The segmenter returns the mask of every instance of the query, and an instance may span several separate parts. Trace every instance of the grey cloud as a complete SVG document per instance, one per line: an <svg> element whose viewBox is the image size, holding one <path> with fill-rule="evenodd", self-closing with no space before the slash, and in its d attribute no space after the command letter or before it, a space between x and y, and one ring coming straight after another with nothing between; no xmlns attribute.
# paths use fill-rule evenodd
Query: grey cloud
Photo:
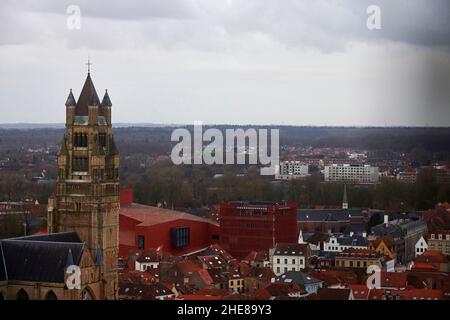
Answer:
<svg viewBox="0 0 450 320"><path fill-rule="evenodd" d="M225 1L197 0L105 1L72 0L56 1L47 0L37 1L16 1L8 0L0 4L0 44L27 43L43 36L65 39L70 47L84 46L96 48L101 43L108 43L107 48L122 48L128 46L142 46L147 43L173 49L188 44L195 50L223 49L224 36L237 37L250 33L267 35L272 40L289 47L312 47L327 52L340 51L345 49L349 43L383 41L402 42L420 46L450 48L450 0L435 0L431 3L426 0L336 0L332 1L318 0L313 1L299 0L233 0ZM64 28L65 9L71 4L80 5L85 29L75 34L68 34ZM370 31L366 28L366 8L372 4L380 5L382 15L382 30Z"/></svg>

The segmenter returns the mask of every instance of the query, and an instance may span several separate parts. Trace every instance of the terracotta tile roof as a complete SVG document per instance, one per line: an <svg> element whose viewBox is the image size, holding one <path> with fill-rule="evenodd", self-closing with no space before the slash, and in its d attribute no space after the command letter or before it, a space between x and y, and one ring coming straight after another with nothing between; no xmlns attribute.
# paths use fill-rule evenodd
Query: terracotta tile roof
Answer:
<svg viewBox="0 0 450 320"><path fill-rule="evenodd" d="M259 289L254 295L257 299L266 300L270 298L271 297L279 297L284 296L288 297L290 293L305 292L304 288L303 288L299 285L295 283L291 284L283 283L271 283L269 284L263 288Z"/></svg>
<svg viewBox="0 0 450 320"><path fill-rule="evenodd" d="M248 262L255 261L267 261L268 259L268 252L264 251L252 251L242 260L245 261L250 261Z"/></svg>
<svg viewBox="0 0 450 320"><path fill-rule="evenodd" d="M207 295L196 294L192 294L190 295L180 295L176 297L172 297L166 300L217 300L221 299L217 296Z"/></svg>
<svg viewBox="0 0 450 320"><path fill-rule="evenodd" d="M150 206L133 203L133 204L125 206L121 206L120 211L120 215L126 216L139 222L139 226L149 226L156 225L171 221L182 220L199 221L215 225L219 225L211 220L206 219L183 212Z"/></svg>
<svg viewBox="0 0 450 320"><path fill-rule="evenodd" d="M349 287L352 291L353 296L355 300L366 300L368 299L370 290L369 289L366 285L352 284L353 285L349 285Z"/></svg>
<svg viewBox="0 0 450 320"><path fill-rule="evenodd" d="M179 261L177 264L176 262L176 268L185 276L190 276L195 272L201 269L201 267L193 261L191 260L187 260L183 261Z"/></svg>
<svg viewBox="0 0 450 320"><path fill-rule="evenodd" d="M399 288L397 289L406 288L407 286L407 273L405 272L381 272L381 287L386 288Z"/></svg>
<svg viewBox="0 0 450 320"><path fill-rule="evenodd" d="M443 298L443 291L441 290L418 289L411 289L406 291L404 295L405 299L410 300L439 300Z"/></svg>
<svg viewBox="0 0 450 320"><path fill-rule="evenodd" d="M265 281L270 281L271 279L276 277L275 273L268 267L258 267L260 268L255 267L253 268L252 268L250 273L246 276L251 276L256 278L257 279Z"/></svg>
<svg viewBox="0 0 450 320"><path fill-rule="evenodd" d="M449 261L446 255L439 251L429 250L427 250L421 255L416 258L415 261L420 262L439 263L448 263Z"/></svg>
<svg viewBox="0 0 450 320"><path fill-rule="evenodd" d="M349 300L351 291L352 290L348 288L342 289L324 288L320 288L317 293L310 298L313 300Z"/></svg>
<svg viewBox="0 0 450 320"><path fill-rule="evenodd" d="M325 270L323 271L315 271L309 272L312 276L325 282L325 285L328 286L339 285L339 284L343 285L358 284L358 276L353 272L349 270Z"/></svg>
<svg viewBox="0 0 450 320"><path fill-rule="evenodd" d="M220 255L209 255L207 256L200 256L196 257L200 260L201 263L205 265L207 269L215 268L219 268L221 269L226 267L227 265L226 261L219 256Z"/></svg>
<svg viewBox="0 0 450 320"><path fill-rule="evenodd" d="M205 286L207 286L213 283L213 280L210 275L207 271L208 270L202 269L198 269L200 270L196 271L199 276L199 277Z"/></svg>
<svg viewBox="0 0 450 320"><path fill-rule="evenodd" d="M201 254L206 255L218 255L224 259L228 263L230 263L236 261L236 259L229 253L218 244L212 244Z"/></svg>
<svg viewBox="0 0 450 320"><path fill-rule="evenodd" d="M227 281L227 277L223 271L219 269L208 269L207 271L212 279L212 283L214 284L218 284L223 283Z"/></svg>
<svg viewBox="0 0 450 320"><path fill-rule="evenodd" d="M225 296L229 293L228 290L224 289L214 288L204 288L196 291L196 294L202 295L217 296Z"/></svg>
<svg viewBox="0 0 450 320"><path fill-rule="evenodd" d="M443 290L419 289L414 289L400 290L373 289L371 291L370 289L369 300L386 300L390 299L399 300L441 300L443 297Z"/></svg>
<svg viewBox="0 0 450 320"><path fill-rule="evenodd" d="M358 258L362 258L373 259L380 258L380 254L374 250L365 249L361 249L349 248L341 252L336 255L336 258L354 258L352 257Z"/></svg>
<svg viewBox="0 0 450 320"><path fill-rule="evenodd" d="M432 264L423 262L414 262L413 266L412 266L411 270L415 270L432 271L436 271L439 269Z"/></svg>

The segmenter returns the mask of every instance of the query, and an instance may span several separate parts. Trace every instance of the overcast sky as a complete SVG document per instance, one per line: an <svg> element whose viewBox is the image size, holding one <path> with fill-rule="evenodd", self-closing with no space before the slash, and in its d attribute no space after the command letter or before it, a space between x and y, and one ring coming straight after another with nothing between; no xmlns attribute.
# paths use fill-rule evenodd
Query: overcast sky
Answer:
<svg viewBox="0 0 450 320"><path fill-rule="evenodd" d="M65 101L71 87L77 99L87 73L86 61L89 54L92 62L91 74L99 96L107 89L113 102L113 122L178 123L192 124L195 120L209 123L316 125L450 125L450 0L370 0L315 1L273 0L175 0L45 1L25 1L1 0L0 5L0 123L25 122L62 123L65 119ZM381 30L368 30L366 9L371 3L381 7ZM78 5L81 10L81 29L67 29L68 5Z"/></svg>

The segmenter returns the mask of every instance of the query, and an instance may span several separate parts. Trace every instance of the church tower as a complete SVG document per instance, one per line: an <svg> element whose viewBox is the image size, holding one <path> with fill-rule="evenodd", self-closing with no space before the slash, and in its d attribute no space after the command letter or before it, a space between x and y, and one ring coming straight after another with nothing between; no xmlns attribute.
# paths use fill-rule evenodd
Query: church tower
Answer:
<svg viewBox="0 0 450 320"><path fill-rule="evenodd" d="M72 231L77 232L89 251L93 262L93 277L97 278L98 286L97 299L118 299L118 276L117 272L119 213L120 202L119 197L119 157L112 132L111 113L112 104L107 91L100 102L88 68L88 74L77 102L71 89L66 102L66 131L61 143L58 159L58 174L54 206L48 215L48 223L49 233Z"/></svg>

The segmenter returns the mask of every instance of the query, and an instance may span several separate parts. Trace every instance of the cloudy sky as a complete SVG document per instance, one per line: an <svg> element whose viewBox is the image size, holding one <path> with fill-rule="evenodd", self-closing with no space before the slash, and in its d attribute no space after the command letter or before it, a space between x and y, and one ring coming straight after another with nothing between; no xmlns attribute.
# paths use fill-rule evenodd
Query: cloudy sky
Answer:
<svg viewBox="0 0 450 320"><path fill-rule="evenodd" d="M91 74L100 96L107 87L113 104L113 121L118 122L177 123L192 124L195 120L207 123L319 125L450 125L450 0L337 0L333 1L269 0L188 0L32 1L1 0L0 8L0 123L28 122L61 123L65 118L65 100L71 87L77 98L86 76L86 61L89 54L92 61ZM369 30L366 25L368 17L366 10L373 3L381 8L381 30ZM81 29L67 28L69 5L77 5L81 10Z"/></svg>

